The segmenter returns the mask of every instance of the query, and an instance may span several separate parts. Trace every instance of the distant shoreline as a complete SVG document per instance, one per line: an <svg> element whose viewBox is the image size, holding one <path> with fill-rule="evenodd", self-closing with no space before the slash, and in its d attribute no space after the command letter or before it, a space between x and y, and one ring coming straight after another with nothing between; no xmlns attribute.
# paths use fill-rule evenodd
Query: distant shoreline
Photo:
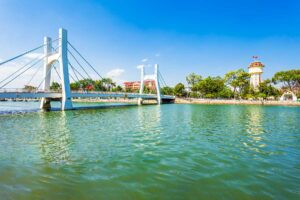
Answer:
<svg viewBox="0 0 300 200"><path fill-rule="evenodd" d="M300 106L300 102L289 101L261 100L245 100L223 99L206 99L186 98L176 98L175 100L175 104L201 104L222 105L267 105L288 106ZM135 104L137 103L137 99L115 98L117 99L94 99L87 98L83 99L75 99L71 100L74 102L85 103L126 103ZM154 104L157 102L154 100L148 100L144 102L147 104ZM38 101L40 100L34 99L28 99L25 101ZM15 101L24 101L24 99L18 99Z"/></svg>
<svg viewBox="0 0 300 200"><path fill-rule="evenodd" d="M288 106L300 106L300 102L290 101L279 101L261 100L238 100L230 99L226 100L212 99L203 99L185 98L187 99L181 98L176 98L175 103L178 104L205 104L224 105L269 105Z"/></svg>
<svg viewBox="0 0 300 200"><path fill-rule="evenodd" d="M300 106L300 102L288 101L276 101L264 100L266 101L260 100L238 100L228 99L224 100L216 99L204 99L184 98L176 98L175 100L175 104L205 104L226 105L268 105L289 106ZM112 103L116 102L123 103L135 103L138 101L135 99L125 99L121 98L123 99L77 99L72 101L77 102L95 102ZM154 100L153 102L150 103L154 103Z"/></svg>

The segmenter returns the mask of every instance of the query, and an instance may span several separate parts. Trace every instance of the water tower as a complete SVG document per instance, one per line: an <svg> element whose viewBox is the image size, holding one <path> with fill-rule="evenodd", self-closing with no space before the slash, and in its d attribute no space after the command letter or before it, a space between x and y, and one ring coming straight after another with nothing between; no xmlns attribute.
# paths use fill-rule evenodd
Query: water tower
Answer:
<svg viewBox="0 0 300 200"><path fill-rule="evenodd" d="M258 61L258 57L257 56L253 56L254 60L249 66L248 69L249 69L249 73L251 77L250 78L250 85L255 89L257 89L258 85L262 82L262 77L263 69L265 66L262 62Z"/></svg>

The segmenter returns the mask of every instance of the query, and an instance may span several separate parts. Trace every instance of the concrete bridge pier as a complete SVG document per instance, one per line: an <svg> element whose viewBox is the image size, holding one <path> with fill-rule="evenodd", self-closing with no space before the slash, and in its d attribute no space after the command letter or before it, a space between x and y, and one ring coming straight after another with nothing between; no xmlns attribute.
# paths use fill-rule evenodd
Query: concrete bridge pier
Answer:
<svg viewBox="0 0 300 200"><path fill-rule="evenodd" d="M42 97L41 104L40 108L45 111L50 111L51 109L51 98L43 98Z"/></svg>

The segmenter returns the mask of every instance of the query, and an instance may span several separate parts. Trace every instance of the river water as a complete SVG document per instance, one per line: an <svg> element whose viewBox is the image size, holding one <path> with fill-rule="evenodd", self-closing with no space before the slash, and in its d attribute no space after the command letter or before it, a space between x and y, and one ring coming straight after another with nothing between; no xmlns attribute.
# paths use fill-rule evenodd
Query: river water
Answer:
<svg viewBox="0 0 300 200"><path fill-rule="evenodd" d="M176 104L143 106L57 112L36 112L38 103L18 103L0 102L0 173L0 199L148 199L287 199L300 199L300 108L279 106L207 105L182 105ZM19 111L31 111L24 113Z"/></svg>

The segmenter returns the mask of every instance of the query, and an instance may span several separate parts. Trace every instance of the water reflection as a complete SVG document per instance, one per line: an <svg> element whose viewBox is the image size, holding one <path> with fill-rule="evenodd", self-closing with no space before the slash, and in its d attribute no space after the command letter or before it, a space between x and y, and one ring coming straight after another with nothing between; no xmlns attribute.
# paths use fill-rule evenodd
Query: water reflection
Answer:
<svg viewBox="0 0 300 200"><path fill-rule="evenodd" d="M248 139L243 144L250 149L257 152L260 152L262 147L265 147L266 145L263 141L263 135L264 131L263 124L263 114L262 107L258 106L256 107L249 107L247 110L247 116L246 121L247 119L246 126L246 130L248 134Z"/></svg>
<svg viewBox="0 0 300 200"><path fill-rule="evenodd" d="M70 131L68 127L67 112L54 112L56 113L41 112L40 116L41 122L41 130L43 130L39 135L39 147L42 159L47 162L52 163L70 163L70 153L71 135ZM53 118L55 115L55 119Z"/></svg>
<svg viewBox="0 0 300 200"><path fill-rule="evenodd" d="M139 133L137 133L136 142L135 140L134 144L138 149L142 150L150 147L149 151L145 152L145 154L151 154L153 153L150 149L155 146L161 143L160 138L160 134L162 133L161 118L161 106L153 106L151 105L146 108L141 108L140 106L137 110L137 115L138 127Z"/></svg>

